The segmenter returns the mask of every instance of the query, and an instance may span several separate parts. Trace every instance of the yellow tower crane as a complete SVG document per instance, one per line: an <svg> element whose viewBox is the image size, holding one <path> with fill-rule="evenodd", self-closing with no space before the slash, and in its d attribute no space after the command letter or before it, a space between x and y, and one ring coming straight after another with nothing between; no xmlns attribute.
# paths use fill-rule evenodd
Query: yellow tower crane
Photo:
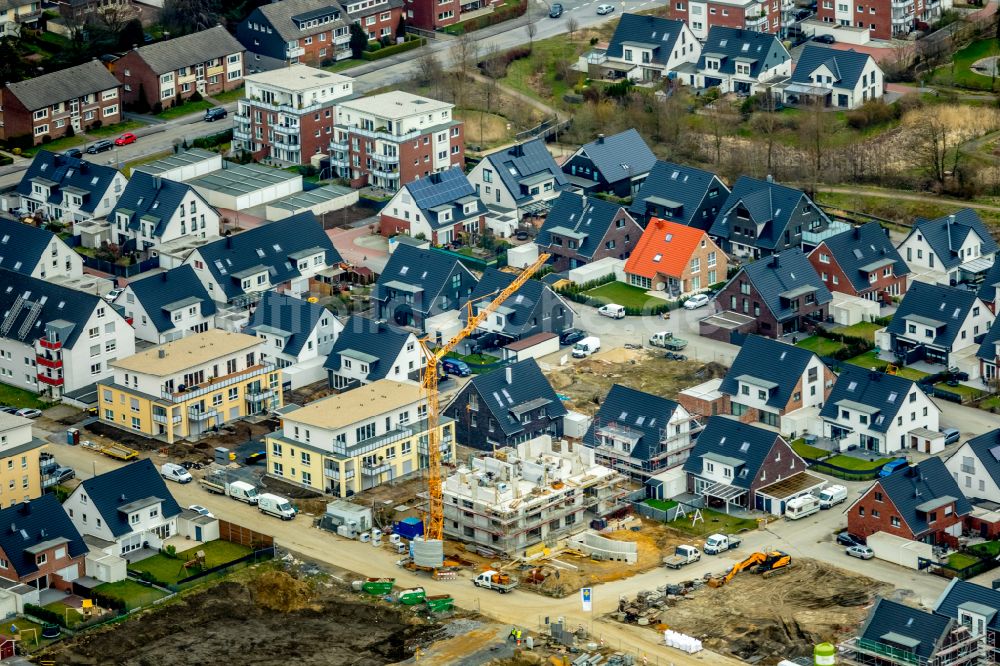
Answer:
<svg viewBox="0 0 1000 666"><path fill-rule="evenodd" d="M502 290L487 304L480 307L478 313L473 313L473 304L471 300L467 303L468 313L467 321L462 330L441 347L436 350L431 350L424 339L420 341L427 360L422 385L427 394L429 494L429 516L425 530L425 538L431 540L443 540L443 492L442 488L439 420L438 369L439 362L463 340L467 337L509 297L515 293L548 259L550 255L542 253L536 261L524 269L507 287Z"/></svg>

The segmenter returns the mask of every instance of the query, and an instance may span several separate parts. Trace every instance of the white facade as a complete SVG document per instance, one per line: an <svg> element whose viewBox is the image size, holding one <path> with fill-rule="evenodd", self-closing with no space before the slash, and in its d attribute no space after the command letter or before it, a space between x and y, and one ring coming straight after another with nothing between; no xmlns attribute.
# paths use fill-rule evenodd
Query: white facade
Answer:
<svg viewBox="0 0 1000 666"><path fill-rule="evenodd" d="M812 86L829 89L831 93L830 105L838 107L854 109L859 107L868 101L882 98L884 91L884 75L874 58L869 57L853 88L845 87L838 84L839 73L832 72L826 65L822 65L810 74Z"/></svg>
<svg viewBox="0 0 1000 666"><path fill-rule="evenodd" d="M674 47L667 55L666 62L662 64L651 62L655 54L649 44L622 42L622 57L607 58L611 62L635 67L627 73L628 79L639 80L648 80L654 78L666 78L668 74L681 65L687 63L694 64L698 62L702 48L696 33L685 23L674 43Z"/></svg>
<svg viewBox="0 0 1000 666"><path fill-rule="evenodd" d="M382 216L387 216L410 223L408 232L404 227L400 227L396 230L401 233L407 233L413 237L421 236L426 239L433 239L435 230L409 193L408 188L404 185L390 200L381 212ZM438 242L443 244L451 241L453 228L456 223L455 219L449 219L454 212L454 210L441 213L442 217L438 225L439 231ZM463 216L474 215L479 208L477 201L463 203ZM463 225L466 230L479 231L479 216L464 220Z"/></svg>
<svg viewBox="0 0 1000 666"><path fill-rule="evenodd" d="M515 197L515 193L511 192L497 173L497 168L487 159L482 159L468 175L468 180L472 184L481 200L490 207L508 209L518 209L518 203ZM531 199L521 202L522 206L557 198L561 190L557 186L555 175L532 184L529 191Z"/></svg>
<svg viewBox="0 0 1000 666"><path fill-rule="evenodd" d="M93 213L80 210L84 203L83 195L77 192L63 192L63 202L58 205L47 202L52 188L44 183L32 182L32 190L30 194L21 197L21 206L29 212L42 210L48 219L73 223L91 219L106 217L115 206L127 183L127 179L117 171L104 192L90 192L90 198L97 201Z"/></svg>
<svg viewBox="0 0 1000 666"><path fill-rule="evenodd" d="M789 54L785 50L785 56L780 62L769 68L762 68L755 78L751 73L751 64L741 62L737 59L734 73L723 73L719 71L721 63L719 58L706 55L704 67L699 69L694 79L696 87L707 87L710 79L719 81L718 86L720 93L743 92L754 94L765 91L767 86L763 85L775 78L790 77L792 68L792 60Z"/></svg>
<svg viewBox="0 0 1000 666"><path fill-rule="evenodd" d="M786 405L776 407L767 404L770 394L770 389L756 382L753 378L741 379L737 381L738 393L731 396L734 416L740 416L749 408L773 415L770 419L760 418L761 423L775 427L782 433L797 433L801 419L796 418L796 414L802 410L822 407L826 388L824 384L825 366L818 356L813 355L796 383L800 388L800 396L790 395L791 401L798 402L797 397L801 398L801 405L791 412L785 412Z"/></svg>
<svg viewBox="0 0 1000 666"><path fill-rule="evenodd" d="M62 506L81 535L89 535L118 544L118 554L123 555L141 548L145 545L153 549L159 549L162 545L163 541L176 533L176 518L165 518L163 514L162 500L137 503L136 508L128 513L130 532L116 537L108 525L109 520L117 521L117 516L103 516L90 499L84 486L80 484Z"/></svg>
<svg viewBox="0 0 1000 666"><path fill-rule="evenodd" d="M314 254L296 258L297 268L300 275L288 281L287 286L282 292L299 298L309 291L309 280L330 266L326 259L326 250L319 250ZM191 266L213 300L220 304L226 304L229 298L206 265L199 249L194 249L183 263ZM271 283L269 271L266 266L261 265L259 272L245 275L241 278L240 286L245 294L268 291L283 285Z"/></svg>
<svg viewBox="0 0 1000 666"><path fill-rule="evenodd" d="M994 321L994 315L981 299L976 298L972 306L969 310L948 352L954 354L974 346L978 350L979 344L974 341L976 337L988 332ZM906 332L896 336L931 345L937 333L935 329L927 325L920 316L910 320L907 316L904 320L906 324ZM949 308L948 304L942 302L942 319L946 318ZM976 367L979 361L974 359Z"/></svg>
<svg viewBox="0 0 1000 666"><path fill-rule="evenodd" d="M957 449L953 455L944 462L946 467L958 484L963 493L968 497L996 502L1000 502L1000 489L982 461L978 458L970 445L966 443Z"/></svg>
<svg viewBox="0 0 1000 666"><path fill-rule="evenodd" d="M396 381L407 382L411 373L422 370L427 363L421 347L415 335L411 333L395 360L383 359L379 360L380 365L387 362L391 363L391 368L384 378ZM352 358L349 353L340 353L341 363L339 370L332 371L331 381L334 388L343 388L357 381L362 385L367 384L373 380L369 378L370 370L367 361L362 359Z"/></svg>
<svg viewBox="0 0 1000 666"><path fill-rule="evenodd" d="M137 299L130 284L114 303L125 308L125 317L131 320L136 339L156 344L160 344L181 338L189 334L203 332L214 326L215 314L203 315L200 303L182 305L171 310L169 315L174 328L162 332L157 329L142 303ZM156 279L154 277L143 279Z"/></svg>
<svg viewBox="0 0 1000 666"><path fill-rule="evenodd" d="M119 212L111 221L115 235L119 238L125 238L134 240L139 251L157 248L164 243L184 238L195 238L211 240L219 236L220 216L217 210L211 206L192 188L188 188L182 200L159 230L159 222L140 220L140 229L129 229L129 215Z"/></svg>
<svg viewBox="0 0 1000 666"><path fill-rule="evenodd" d="M877 414L867 410L856 409L849 405L837 405L837 419L824 419L823 432L825 437L836 437L842 429L850 431L839 440L840 450L846 450L851 446L876 451L883 454L889 454L910 447L908 433L920 428L938 432L939 426L940 410L914 382L907 395L897 398L902 401L897 414L884 432L871 428L877 418Z"/></svg>
<svg viewBox="0 0 1000 666"><path fill-rule="evenodd" d="M56 277L77 278L83 276L83 263L81 255L73 250L70 246L57 235L53 234L52 238L30 273L31 277L42 279L51 279ZM10 248L15 252L16 248Z"/></svg>
<svg viewBox="0 0 1000 666"><path fill-rule="evenodd" d="M910 268L915 274L916 279L948 285L952 279L959 283L959 266L947 270L919 229L914 229L898 247L899 253ZM983 252L982 239L971 229L961 248L954 248L960 259L960 264L982 257L993 259L994 255Z"/></svg>
<svg viewBox="0 0 1000 666"><path fill-rule="evenodd" d="M331 350L344 326L331 312L326 311L320 318L313 330L309 332L305 342L295 355L287 353L285 349L285 337L272 332L257 331L256 336L261 339L264 344L261 350L263 362L273 363L280 369L321 357L325 358Z"/></svg>

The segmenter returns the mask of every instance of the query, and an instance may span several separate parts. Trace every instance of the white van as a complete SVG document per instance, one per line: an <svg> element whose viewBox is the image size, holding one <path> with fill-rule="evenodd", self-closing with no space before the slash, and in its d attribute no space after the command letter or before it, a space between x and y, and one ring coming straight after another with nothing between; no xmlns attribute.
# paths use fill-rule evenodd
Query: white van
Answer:
<svg viewBox="0 0 1000 666"><path fill-rule="evenodd" d="M818 498L811 494L796 497L786 503L785 516L791 520L796 520L811 515L820 511L820 506Z"/></svg>
<svg viewBox="0 0 1000 666"><path fill-rule="evenodd" d="M841 485L834 485L824 488L819 495L820 509L829 509L836 505L846 501L848 493L847 488Z"/></svg>
<svg viewBox="0 0 1000 666"><path fill-rule="evenodd" d="M600 339L595 336L590 336L581 340L574 345L572 352L572 356L575 358L584 358L600 350Z"/></svg>
<svg viewBox="0 0 1000 666"><path fill-rule="evenodd" d="M192 475L182 466L172 463L164 463L160 469L160 473L163 478L180 483L190 483L193 479Z"/></svg>
<svg viewBox="0 0 1000 666"><path fill-rule="evenodd" d="M598 313L604 316L616 319L620 319L626 317L626 312L624 306L616 304L607 304L602 306L598 309Z"/></svg>
<svg viewBox="0 0 1000 666"><path fill-rule="evenodd" d="M273 494L265 493L258 496L258 507L261 512L270 515L281 518L283 520L290 520L294 519L296 512L287 498Z"/></svg>

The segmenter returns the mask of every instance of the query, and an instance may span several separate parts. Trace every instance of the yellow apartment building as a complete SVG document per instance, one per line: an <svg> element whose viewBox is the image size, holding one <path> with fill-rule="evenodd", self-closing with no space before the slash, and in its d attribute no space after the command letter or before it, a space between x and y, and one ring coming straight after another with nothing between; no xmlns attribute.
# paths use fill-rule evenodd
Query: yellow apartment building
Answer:
<svg viewBox="0 0 1000 666"><path fill-rule="evenodd" d="M42 493L42 480L40 466L40 456L46 445L45 441L34 437L32 431L32 422L28 419L18 416L0 412L0 506L10 506L39 497Z"/></svg>
<svg viewBox="0 0 1000 666"><path fill-rule="evenodd" d="M172 443L177 439L196 438L214 427L247 416L279 408L282 403L280 373L274 365L262 361L263 341L255 336L213 329L169 342L111 363L113 378L98 383L99 415L102 422Z"/></svg>
<svg viewBox="0 0 1000 666"><path fill-rule="evenodd" d="M419 385L388 380L381 380L316 401L282 416L282 428L266 437L267 473L294 483L340 497L346 497L370 488L411 475L428 466L428 442L427 401ZM442 460L447 463L455 459L454 421L442 416L439 425Z"/></svg>

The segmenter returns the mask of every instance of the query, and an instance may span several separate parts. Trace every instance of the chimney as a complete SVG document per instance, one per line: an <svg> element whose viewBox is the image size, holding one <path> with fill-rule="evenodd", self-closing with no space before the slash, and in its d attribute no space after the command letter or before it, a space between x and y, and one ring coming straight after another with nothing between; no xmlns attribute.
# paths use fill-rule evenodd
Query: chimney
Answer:
<svg viewBox="0 0 1000 666"><path fill-rule="evenodd" d="M166 354L164 349L160 348L159 350L158 348L158 358L162 359L165 358Z"/></svg>
<svg viewBox="0 0 1000 666"><path fill-rule="evenodd" d="M774 179L772 174L768 174L766 177L766 181L769 183L774 183Z"/></svg>
<svg viewBox="0 0 1000 666"><path fill-rule="evenodd" d="M31 513L31 508L29 500L25 500L21 507L21 514L27 515Z"/></svg>
<svg viewBox="0 0 1000 666"><path fill-rule="evenodd" d="M769 266L776 269L779 265L779 253L773 254L769 263Z"/></svg>
<svg viewBox="0 0 1000 666"><path fill-rule="evenodd" d="M860 239L860 227L855 226L853 229L853 238L856 239Z"/></svg>
<svg viewBox="0 0 1000 666"><path fill-rule="evenodd" d="M605 136L603 133L599 133L601 134L598 134L596 143L599 144L603 144L604 142Z"/></svg>
<svg viewBox="0 0 1000 666"><path fill-rule="evenodd" d="M509 365L505 369L505 375L506 383L509 385L513 384L512 383L512 369Z"/></svg>
<svg viewBox="0 0 1000 666"><path fill-rule="evenodd" d="M153 179L153 185L155 190L160 190L161 188L161 184L162 184L160 176L154 176Z"/></svg>
<svg viewBox="0 0 1000 666"><path fill-rule="evenodd" d="M167 271L163 271L161 274L161 279L163 282L167 282L168 278Z"/></svg>
<svg viewBox="0 0 1000 666"><path fill-rule="evenodd" d="M232 249L231 235L227 235L226 238L226 248L228 249Z"/></svg>
<svg viewBox="0 0 1000 666"><path fill-rule="evenodd" d="M952 245L951 228L955 221L955 215L951 213L948 217L946 224L946 230L948 238L948 247L950 252L954 252Z"/></svg>

